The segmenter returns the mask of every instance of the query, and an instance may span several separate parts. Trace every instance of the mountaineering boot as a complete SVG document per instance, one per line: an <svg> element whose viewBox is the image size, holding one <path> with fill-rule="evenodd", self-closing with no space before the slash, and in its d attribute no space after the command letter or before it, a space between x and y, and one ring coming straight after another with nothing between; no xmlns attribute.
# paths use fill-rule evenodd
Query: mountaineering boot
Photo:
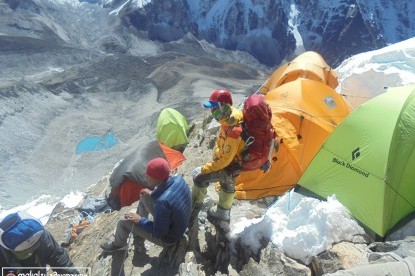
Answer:
<svg viewBox="0 0 415 276"><path fill-rule="evenodd" d="M108 252L113 252L117 251L126 250L128 249L128 247L127 245L119 246L116 245L112 242L106 242L100 245L100 246L103 251Z"/></svg>
<svg viewBox="0 0 415 276"><path fill-rule="evenodd" d="M220 190L219 195L219 202L217 206L213 206L208 212L208 216L218 219L223 220L225 220L229 221L230 219L230 210L232 206L234 196L234 192L230 193L225 192L222 190Z"/></svg>
<svg viewBox="0 0 415 276"><path fill-rule="evenodd" d="M219 207L226 210L231 210L235 193L236 192L226 192L222 189L219 193L219 198L218 207Z"/></svg>
<svg viewBox="0 0 415 276"><path fill-rule="evenodd" d="M208 216L212 218L222 220L229 221L230 219L230 209L225 209L221 208L218 206L214 206L208 210Z"/></svg>

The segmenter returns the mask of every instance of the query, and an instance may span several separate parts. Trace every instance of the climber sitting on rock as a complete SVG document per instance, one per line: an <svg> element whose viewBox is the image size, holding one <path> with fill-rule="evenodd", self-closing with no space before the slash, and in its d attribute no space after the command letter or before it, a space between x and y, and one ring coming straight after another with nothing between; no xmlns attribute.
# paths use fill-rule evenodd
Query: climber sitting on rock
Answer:
<svg viewBox="0 0 415 276"><path fill-rule="evenodd" d="M140 254L145 253L144 241L146 240L163 247L168 247L174 245L182 239L189 223L191 208L191 200L189 187L181 176L170 176L170 169L169 164L164 158L155 158L148 163L146 170L146 175L149 189L142 189L137 212L138 213L130 213L125 215L125 219L119 221L117 227L114 240L101 244L101 248L106 252L112 252L127 249L127 243L130 232L134 237L135 254ZM148 218L149 214L153 215L153 221Z"/></svg>

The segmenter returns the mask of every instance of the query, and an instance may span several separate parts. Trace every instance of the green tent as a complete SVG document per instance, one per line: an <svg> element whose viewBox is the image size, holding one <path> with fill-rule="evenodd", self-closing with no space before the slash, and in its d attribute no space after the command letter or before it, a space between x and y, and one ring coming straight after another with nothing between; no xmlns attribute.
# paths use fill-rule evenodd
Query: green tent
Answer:
<svg viewBox="0 0 415 276"><path fill-rule="evenodd" d="M189 128L186 118L182 114L176 110L172 108L166 108L161 111L157 123L157 140L167 146L174 149L182 151L185 148L189 141L187 135Z"/></svg>
<svg viewBox="0 0 415 276"><path fill-rule="evenodd" d="M333 132L327 139L308 167L299 181L299 190L305 189L323 198L335 194L337 199L348 208L352 215L365 226L370 233L383 237L400 221L415 211L415 84L403 87L389 88L386 93L380 95L363 104L349 115Z"/></svg>

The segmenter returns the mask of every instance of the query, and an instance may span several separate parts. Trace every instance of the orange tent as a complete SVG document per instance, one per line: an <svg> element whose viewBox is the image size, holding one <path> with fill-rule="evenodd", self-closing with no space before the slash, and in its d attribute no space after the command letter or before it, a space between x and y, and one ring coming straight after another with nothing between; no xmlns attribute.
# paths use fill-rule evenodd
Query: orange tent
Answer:
<svg viewBox="0 0 415 276"><path fill-rule="evenodd" d="M334 89L338 86L338 76L317 52L308 51L300 55L290 62L283 65L277 69L260 89L259 93L266 94L273 89L284 84L295 80L299 78L303 78L317 81L325 84Z"/></svg>
<svg viewBox="0 0 415 276"><path fill-rule="evenodd" d="M345 99L326 83L335 84L334 75L330 75L331 70L323 66L318 66L314 63L308 65L304 63L302 67L307 69L307 74L301 74L296 63L295 70L286 70L290 68L286 65L284 70L278 68L268 82L266 87L275 87L266 93L265 98L273 113L272 123L281 141L279 151L273 156L276 160L268 172L256 171L242 172L236 180L236 199L255 199L270 195L280 195L284 193L295 185L327 137L342 120L351 112L351 108ZM319 55L315 53L307 52L306 57ZM317 73L312 72L310 68L316 68ZM303 78L311 75L311 79ZM324 78L316 78L316 76L324 76ZM282 70L288 74L281 74ZM296 60L302 60L299 56Z"/></svg>

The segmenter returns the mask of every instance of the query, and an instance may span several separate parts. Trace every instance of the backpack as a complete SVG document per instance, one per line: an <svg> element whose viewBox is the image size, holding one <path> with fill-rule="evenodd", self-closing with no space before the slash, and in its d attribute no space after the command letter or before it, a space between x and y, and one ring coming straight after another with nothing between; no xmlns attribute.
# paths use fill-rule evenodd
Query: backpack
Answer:
<svg viewBox="0 0 415 276"><path fill-rule="evenodd" d="M260 94L253 94L245 100L243 108L243 119L241 136L245 143L245 147L241 153L242 159L242 171L247 171L261 169L264 171L268 171L271 165L270 160L272 156L278 149L278 145L275 141L277 136L274 128L271 123L272 113L270 107L265 101L264 95Z"/></svg>

